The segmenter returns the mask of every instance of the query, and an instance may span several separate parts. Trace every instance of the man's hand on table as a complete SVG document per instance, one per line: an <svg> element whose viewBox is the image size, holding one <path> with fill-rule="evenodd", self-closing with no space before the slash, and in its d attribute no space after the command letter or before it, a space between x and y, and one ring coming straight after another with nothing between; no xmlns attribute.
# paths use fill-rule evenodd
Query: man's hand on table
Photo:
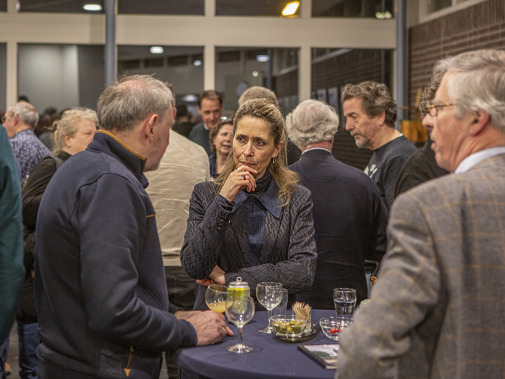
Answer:
<svg viewBox="0 0 505 379"><path fill-rule="evenodd" d="M176 318L185 320L191 323L195 329L197 334L197 346L200 346L214 344L221 341L226 335L233 336L233 332L229 328L226 323L225 318L223 314L214 312L209 310L210 311L178 311L174 314Z"/></svg>

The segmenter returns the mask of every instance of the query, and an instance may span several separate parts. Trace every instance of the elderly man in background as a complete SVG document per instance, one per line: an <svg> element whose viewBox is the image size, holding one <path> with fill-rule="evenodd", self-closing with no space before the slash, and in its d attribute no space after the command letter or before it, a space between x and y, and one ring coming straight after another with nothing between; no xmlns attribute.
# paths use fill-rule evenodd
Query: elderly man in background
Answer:
<svg viewBox="0 0 505 379"><path fill-rule="evenodd" d="M434 120L432 137L437 165L455 173L425 183L399 196L393 206L388 227L388 250L369 303L356 312L353 325L341 334L337 378L371 377L376 378L500 378L505 376L505 327L502 320L505 309L503 294L505 281L505 50L480 50L463 53L440 63L446 70L432 103L426 108Z"/></svg>
<svg viewBox="0 0 505 379"><path fill-rule="evenodd" d="M303 151L300 160L289 167L299 174L302 184L311 191L314 204L313 212L316 244L318 256L316 273L313 286L309 291L297 295L297 300L306 302L314 308L333 309L333 289L339 287L348 287L356 289L358 302L367 297L367 284L365 278L364 259L380 261L386 250L386 228L388 212L373 181L362 172L335 159L331 153L335 136L339 123L339 119L333 108L323 102L315 100L306 100L297 106L295 110L286 117L288 137Z"/></svg>
<svg viewBox="0 0 505 379"><path fill-rule="evenodd" d="M221 115L223 110L223 102L221 94L214 90L206 90L201 93L198 98L198 112L202 118L203 122L194 126L189 133L189 139L198 144L204 148L208 156L212 155L209 142L209 131L218 124L221 119Z"/></svg>
<svg viewBox="0 0 505 379"><path fill-rule="evenodd" d="M346 128L354 138L358 147L372 150L373 154L364 172L376 183L383 200L389 209L394 199L396 182L400 171L408 157L417 150L408 139L395 129L395 124L397 116L396 103L393 99L389 88L384 84L368 81L355 85L347 85L342 96L344 114L346 118Z"/></svg>
<svg viewBox="0 0 505 379"><path fill-rule="evenodd" d="M34 129L37 124L39 117L38 113L32 105L24 101L20 101L9 108L2 119L2 123L10 139L10 143L14 152L15 156L19 163L21 171L21 183L25 180L35 165L39 163L44 158L50 155L50 151L44 145L37 137L34 132Z"/></svg>
<svg viewBox="0 0 505 379"><path fill-rule="evenodd" d="M169 313L169 304L154 208L145 190L148 184L143 172L157 169L168 145L175 114L173 94L166 84L149 76L138 75L124 78L105 89L98 101L98 116L101 127L86 150L69 158L53 177L42 198L37 221L36 272L36 295L40 337L38 374L40 378L77 378L100 377L159 378L163 351L184 347L217 343L229 332L222 314L211 312L183 312Z"/></svg>

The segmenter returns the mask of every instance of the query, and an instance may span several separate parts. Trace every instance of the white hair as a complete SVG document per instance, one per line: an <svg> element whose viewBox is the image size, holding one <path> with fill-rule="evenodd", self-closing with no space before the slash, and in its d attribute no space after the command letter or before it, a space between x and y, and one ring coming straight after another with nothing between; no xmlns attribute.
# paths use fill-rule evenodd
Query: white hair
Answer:
<svg viewBox="0 0 505 379"><path fill-rule="evenodd" d="M339 118L334 108L321 101L315 100L306 100L298 105L286 118L286 126L288 135L291 141L300 148L308 145L314 143L331 140L337 131L339 124Z"/></svg>
<svg viewBox="0 0 505 379"><path fill-rule="evenodd" d="M482 111L488 113L492 124L503 132L505 132L505 51L501 50L477 50L463 53L447 60L447 71L452 74L448 83L448 93L456 105L454 115L461 119L465 113L469 111Z"/></svg>

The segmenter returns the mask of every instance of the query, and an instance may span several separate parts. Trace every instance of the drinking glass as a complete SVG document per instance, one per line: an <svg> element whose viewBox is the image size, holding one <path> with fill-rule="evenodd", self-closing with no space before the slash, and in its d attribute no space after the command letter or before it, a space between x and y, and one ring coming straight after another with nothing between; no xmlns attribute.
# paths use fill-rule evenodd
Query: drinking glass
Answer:
<svg viewBox="0 0 505 379"><path fill-rule="evenodd" d="M335 288L333 294L334 303L337 316L341 315L351 319L356 305L356 290L352 288Z"/></svg>
<svg viewBox="0 0 505 379"><path fill-rule="evenodd" d="M287 289L283 288L283 296L281 301L272 311L272 316L286 316L288 300L289 298Z"/></svg>
<svg viewBox="0 0 505 379"><path fill-rule="evenodd" d="M205 295L205 301L209 309L215 312L220 313L225 313L225 304L227 297L227 287L221 285L213 284L207 287Z"/></svg>
<svg viewBox="0 0 505 379"><path fill-rule="evenodd" d="M234 297L232 293L231 296L227 297L225 304L225 312L228 318L228 320L236 325L238 330L238 343L226 349L229 351L235 353L248 353L254 349L243 344L243 334L242 330L244 325L248 323L253 318L255 311L254 300L249 296Z"/></svg>
<svg viewBox="0 0 505 379"><path fill-rule="evenodd" d="M266 328L259 329L259 332L266 333L272 333L272 327L271 323L272 309L281 303L283 296L283 288L281 283L271 282L262 282L257 284L256 291L256 295L257 299L261 305L265 307L268 311L268 324Z"/></svg>

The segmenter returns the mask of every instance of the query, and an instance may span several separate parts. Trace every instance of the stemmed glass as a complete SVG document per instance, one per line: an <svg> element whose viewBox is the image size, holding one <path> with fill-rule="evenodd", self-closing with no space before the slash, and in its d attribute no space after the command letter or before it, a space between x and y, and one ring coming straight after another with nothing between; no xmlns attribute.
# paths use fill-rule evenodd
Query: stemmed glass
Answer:
<svg viewBox="0 0 505 379"><path fill-rule="evenodd" d="M249 296L242 296L236 297L232 294L229 295L226 300L225 311L229 321L230 321L236 325L238 330L238 343L235 345L227 348L228 351L235 353L248 353L254 349L243 344L243 334L242 330L244 325L248 323L253 318L255 311L254 300Z"/></svg>
<svg viewBox="0 0 505 379"><path fill-rule="evenodd" d="M207 287L205 295L205 301L209 309L215 312L220 313L225 313L225 304L227 297L227 287L220 285L216 284L212 284Z"/></svg>
<svg viewBox="0 0 505 379"><path fill-rule="evenodd" d="M334 303L337 316L344 316L350 319L354 311L356 304L356 290L352 288L335 288L333 295Z"/></svg>
<svg viewBox="0 0 505 379"><path fill-rule="evenodd" d="M262 282L257 284L256 291L256 295L257 299L261 305L265 307L268 311L268 324L266 328L259 329L259 332L266 333L272 333L272 327L271 323L272 309L281 303L283 296L283 288L281 283L271 282Z"/></svg>

